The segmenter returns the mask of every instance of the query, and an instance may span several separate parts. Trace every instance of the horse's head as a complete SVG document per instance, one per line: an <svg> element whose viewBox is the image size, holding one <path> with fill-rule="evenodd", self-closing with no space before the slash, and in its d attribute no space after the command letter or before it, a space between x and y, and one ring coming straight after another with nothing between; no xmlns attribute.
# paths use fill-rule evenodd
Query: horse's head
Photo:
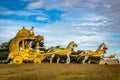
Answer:
<svg viewBox="0 0 120 80"><path fill-rule="evenodd" d="M74 42L74 45L72 46L78 47L78 44Z"/></svg>
<svg viewBox="0 0 120 80"><path fill-rule="evenodd" d="M69 43L68 47L72 47L70 48L76 47L79 45L73 41Z"/></svg>
<svg viewBox="0 0 120 80"><path fill-rule="evenodd" d="M105 43L102 43L101 45L101 49L105 50L109 49L108 48Z"/></svg>
<svg viewBox="0 0 120 80"><path fill-rule="evenodd" d="M98 47L97 52L99 52L105 54L107 49L108 49L108 48L105 43L103 43Z"/></svg>
<svg viewBox="0 0 120 80"><path fill-rule="evenodd" d="M95 51L101 54L105 54L107 49L108 49L108 48L105 43L103 43L98 47L99 48Z"/></svg>

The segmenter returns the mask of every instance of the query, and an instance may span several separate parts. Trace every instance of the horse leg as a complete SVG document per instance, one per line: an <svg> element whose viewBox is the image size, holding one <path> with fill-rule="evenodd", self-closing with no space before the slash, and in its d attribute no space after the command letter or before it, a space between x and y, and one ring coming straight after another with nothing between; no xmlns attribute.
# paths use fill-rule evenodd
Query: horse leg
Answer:
<svg viewBox="0 0 120 80"><path fill-rule="evenodd" d="M85 58L85 56L82 61L82 64L85 64L85 60L86 62Z"/></svg>
<svg viewBox="0 0 120 80"><path fill-rule="evenodd" d="M89 64L91 64L91 58L89 58L88 63Z"/></svg>
<svg viewBox="0 0 120 80"><path fill-rule="evenodd" d="M89 61L88 59L88 64L92 63L91 62L91 58Z"/></svg>
<svg viewBox="0 0 120 80"><path fill-rule="evenodd" d="M54 56L56 55L54 54L52 54L50 60L51 65L52 64Z"/></svg>
<svg viewBox="0 0 120 80"><path fill-rule="evenodd" d="M77 59L77 63L81 63L82 59L82 57L78 57Z"/></svg>
<svg viewBox="0 0 120 80"><path fill-rule="evenodd" d="M106 64L106 63L104 59L100 59L99 62L99 64Z"/></svg>
<svg viewBox="0 0 120 80"><path fill-rule="evenodd" d="M67 54L67 58L66 63L69 64L70 62L70 58L69 54Z"/></svg>
<svg viewBox="0 0 120 80"><path fill-rule="evenodd" d="M86 60L88 60L89 56L85 56L83 62L82 60L82 64L85 64Z"/></svg>
<svg viewBox="0 0 120 80"><path fill-rule="evenodd" d="M57 58L57 63L59 63L60 59L60 57Z"/></svg>
<svg viewBox="0 0 120 80"><path fill-rule="evenodd" d="M105 64L106 63L103 57L103 55L101 55L99 60L99 64Z"/></svg>

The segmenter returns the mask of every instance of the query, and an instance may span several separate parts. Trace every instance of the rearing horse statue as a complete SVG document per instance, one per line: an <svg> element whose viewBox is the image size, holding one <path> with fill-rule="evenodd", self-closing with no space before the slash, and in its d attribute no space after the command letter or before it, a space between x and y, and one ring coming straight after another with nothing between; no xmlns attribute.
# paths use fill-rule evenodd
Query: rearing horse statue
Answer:
<svg viewBox="0 0 120 80"><path fill-rule="evenodd" d="M70 62L70 55L73 51L73 48L78 46L73 40L72 43L71 41L65 49L55 48L53 48L49 50L48 51L46 54L50 54L51 55L50 59L50 63L52 63L54 56L57 55L67 56L66 63L69 64Z"/></svg>
<svg viewBox="0 0 120 80"><path fill-rule="evenodd" d="M108 49L105 43L102 43L98 48L96 51L86 50L85 50L77 56L79 56L79 59L84 57L83 61L82 59L82 64L86 64L85 63L87 60L88 62L89 63L90 63L90 59L89 62L88 59L91 57L97 57L104 58L104 54L105 54L107 49Z"/></svg>

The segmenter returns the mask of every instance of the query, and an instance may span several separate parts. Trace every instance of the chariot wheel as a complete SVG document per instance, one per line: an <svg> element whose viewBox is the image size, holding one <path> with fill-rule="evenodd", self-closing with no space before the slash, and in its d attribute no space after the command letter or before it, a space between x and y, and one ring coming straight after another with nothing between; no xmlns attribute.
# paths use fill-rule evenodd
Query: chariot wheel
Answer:
<svg viewBox="0 0 120 80"><path fill-rule="evenodd" d="M34 63L40 64L41 63L41 59L39 58L35 58L34 61Z"/></svg>
<svg viewBox="0 0 120 80"><path fill-rule="evenodd" d="M13 63L16 64L22 64L23 60L21 56L17 56L13 59Z"/></svg>

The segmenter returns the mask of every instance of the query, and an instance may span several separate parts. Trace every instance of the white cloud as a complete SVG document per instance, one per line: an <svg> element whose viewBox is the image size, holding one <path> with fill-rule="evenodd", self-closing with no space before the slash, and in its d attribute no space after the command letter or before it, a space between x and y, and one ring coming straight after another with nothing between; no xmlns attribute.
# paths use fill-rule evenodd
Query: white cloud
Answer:
<svg viewBox="0 0 120 80"><path fill-rule="evenodd" d="M3 15L10 15L14 14L14 11L6 11L1 14Z"/></svg>
<svg viewBox="0 0 120 80"><path fill-rule="evenodd" d="M89 13L85 12L84 13L79 11L73 12L74 11L69 11L69 12L62 14L61 17L62 21L71 22L73 26L90 26L94 27L99 26L107 26L111 24L111 20L108 18L104 16L98 15L97 14L88 12Z"/></svg>
<svg viewBox="0 0 120 80"><path fill-rule="evenodd" d="M34 1L28 1L30 2L27 6L26 8L29 9L36 9L45 8L47 10L55 9L62 10L69 10L66 8L73 8L79 5L82 0L35 0L37 1L32 2Z"/></svg>
<svg viewBox="0 0 120 80"><path fill-rule="evenodd" d="M25 16L38 15L43 15L42 11L38 10L40 11L34 10L30 11L28 10L24 10L22 11L15 11L14 15L15 13L15 15L24 16Z"/></svg>
<svg viewBox="0 0 120 80"><path fill-rule="evenodd" d="M103 42L104 42L108 45L109 49L109 53L107 54L110 54L114 52L114 51L118 49L119 48L115 49L117 47L119 47L119 43L113 41L109 43L109 41L113 38L111 37L103 31L100 30L98 26L97 28L96 26L97 30L95 29L94 31L94 27L84 26L85 27L77 26L73 26L72 24L63 22L57 22L50 24L41 25L41 24L25 22L10 20L0 20L1 27L0 28L0 34L3 34L1 35L0 36L0 43L5 42L3 41L8 41L12 38L15 37L16 33L23 27L21 26L26 26L27 29L30 29L32 25L33 26L35 27L35 35L40 35L44 36L45 40L44 39L46 48L53 46L61 45L59 46L63 47L66 47L67 46L69 42L74 41L80 45L75 49L85 50L89 49L92 50L96 50L99 45ZM6 25L2 25L5 23L6 23ZM110 44L113 43L114 43L114 45Z"/></svg>
<svg viewBox="0 0 120 80"><path fill-rule="evenodd" d="M74 11L70 11L61 15L61 18L65 20L75 20L88 21L92 21L90 22L94 21L105 20L109 20L109 18L107 18L107 17L95 14L96 13L84 12L84 13L80 11L72 12ZM74 15L73 16L73 14L74 14Z"/></svg>
<svg viewBox="0 0 120 80"><path fill-rule="evenodd" d="M40 0L39 0L35 2L31 2L27 7L29 9L37 9L42 8L43 4L44 3Z"/></svg>
<svg viewBox="0 0 120 80"><path fill-rule="evenodd" d="M88 20L91 21L89 20L94 21L105 20L109 20L109 18L107 18L107 17L94 14L90 14L86 15L83 19L82 17L82 20Z"/></svg>
<svg viewBox="0 0 120 80"><path fill-rule="evenodd" d="M2 11L0 14L1 15L13 15L22 16L26 16L39 15L43 15L44 17L45 13L44 15L41 10L21 10L15 11L5 10L7 11Z"/></svg>
<svg viewBox="0 0 120 80"><path fill-rule="evenodd" d="M45 21L45 20L49 20L49 18L47 17L42 16L38 16L37 15L36 20Z"/></svg>
<svg viewBox="0 0 120 80"><path fill-rule="evenodd" d="M116 1L112 0L94 0L96 1L92 0L89 0L89 3L88 0L87 0L81 5L85 7L82 7L88 11L92 11L101 15L107 16L108 17L115 18L120 17L119 13L120 15L120 8L118 7L120 7L119 3L120 5L120 0L114 0Z"/></svg>
<svg viewBox="0 0 120 80"><path fill-rule="evenodd" d="M36 9L43 8L47 10L58 9L56 10L69 11L74 11L72 12L84 10L90 12L99 13L97 14L108 16L106 17L111 17L115 18L119 17L120 12L119 8L120 10L119 6L120 8L119 2L120 4L120 0L115 0L117 1L111 0L34 0L36 1L31 0L28 2L30 2L27 6L26 8L29 9ZM25 0L23 1L27 1L29 0Z"/></svg>
<svg viewBox="0 0 120 80"><path fill-rule="evenodd" d="M64 0L64 3L63 1L62 6L67 7L74 7L78 5L78 3L79 5L81 0Z"/></svg>
<svg viewBox="0 0 120 80"><path fill-rule="evenodd" d="M98 26L102 26L106 25L106 24L102 22L100 23L88 22L89 23L85 22L83 23L77 24L73 24L73 26L79 26L77 25L82 26L95 26L93 27Z"/></svg>

